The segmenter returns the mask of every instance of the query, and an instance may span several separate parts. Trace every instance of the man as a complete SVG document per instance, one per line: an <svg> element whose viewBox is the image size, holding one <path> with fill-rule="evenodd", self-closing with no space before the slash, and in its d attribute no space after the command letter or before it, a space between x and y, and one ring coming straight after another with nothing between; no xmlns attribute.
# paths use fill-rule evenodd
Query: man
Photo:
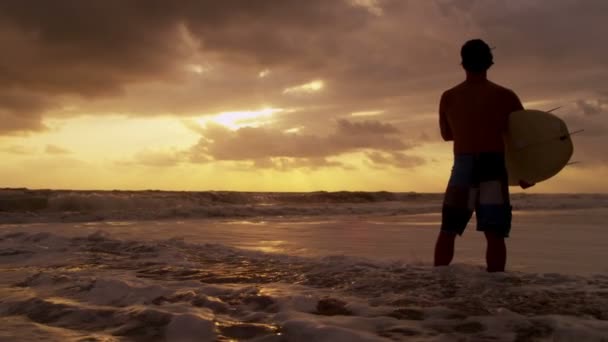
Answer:
<svg viewBox="0 0 608 342"><path fill-rule="evenodd" d="M474 211L477 219L477 230L484 232L487 242L486 260L488 272L501 272L505 271L506 257L505 237L508 237L511 226L511 209L509 197L508 182L504 156L503 134L507 127L508 117L511 112L524 109L515 92L487 80L487 71L493 64L493 56L490 48L483 40L475 39L465 43L461 49L462 65L466 73L466 80L458 85L444 92L440 100L439 119L441 134L444 140L453 141L454 163L445 195L442 211L442 224L435 248L435 266L449 265L453 258L455 238L463 233Z"/></svg>

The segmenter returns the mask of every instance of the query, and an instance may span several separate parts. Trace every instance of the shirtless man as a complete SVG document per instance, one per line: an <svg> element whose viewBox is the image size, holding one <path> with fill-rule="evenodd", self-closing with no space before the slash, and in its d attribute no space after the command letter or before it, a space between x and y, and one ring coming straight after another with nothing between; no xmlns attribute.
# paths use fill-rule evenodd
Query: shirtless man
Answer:
<svg viewBox="0 0 608 342"><path fill-rule="evenodd" d="M458 85L444 92L440 100L439 119L441 134L444 140L453 141L454 163L444 199L442 211L442 224L435 248L434 262L435 266L449 265L453 258L456 235L462 235L474 211L477 219L477 230L484 232L487 242L486 259L488 272L504 272L506 262L506 251L505 238L508 237L511 226L512 208L510 204L507 174L504 156L503 134L507 127L508 115L512 112L523 109L521 102L514 92L488 80L487 71L493 64L493 56L490 48L483 40L475 39L465 43L461 49L462 65L466 73L466 80Z"/></svg>

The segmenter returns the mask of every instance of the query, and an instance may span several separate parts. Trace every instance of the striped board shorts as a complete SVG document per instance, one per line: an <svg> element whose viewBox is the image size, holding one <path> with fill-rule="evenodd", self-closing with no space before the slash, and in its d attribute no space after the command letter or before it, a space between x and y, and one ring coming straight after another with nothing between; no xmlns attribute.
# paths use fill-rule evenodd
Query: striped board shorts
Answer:
<svg viewBox="0 0 608 342"><path fill-rule="evenodd" d="M508 180L505 162L504 153L481 153L479 154L456 154L449 182L446 191L442 211L442 219L441 230L462 235L474 211L476 215L478 231L490 232L502 237L508 237L511 228L512 210L509 198Z"/></svg>

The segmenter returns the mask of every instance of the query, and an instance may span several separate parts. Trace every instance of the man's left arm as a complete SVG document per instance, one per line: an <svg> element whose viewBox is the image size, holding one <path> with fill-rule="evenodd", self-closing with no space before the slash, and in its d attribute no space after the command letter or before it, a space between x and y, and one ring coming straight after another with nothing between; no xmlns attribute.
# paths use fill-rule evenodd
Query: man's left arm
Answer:
<svg viewBox="0 0 608 342"><path fill-rule="evenodd" d="M502 118L503 132L506 132L508 128L508 123L510 114L516 111L523 110L524 108L519 98L516 93L511 90L507 90L507 91L502 104L506 110L504 117Z"/></svg>
<svg viewBox="0 0 608 342"><path fill-rule="evenodd" d="M511 105L512 109L511 112L512 112L525 109L524 108L523 105L518 97L515 92L511 91Z"/></svg>

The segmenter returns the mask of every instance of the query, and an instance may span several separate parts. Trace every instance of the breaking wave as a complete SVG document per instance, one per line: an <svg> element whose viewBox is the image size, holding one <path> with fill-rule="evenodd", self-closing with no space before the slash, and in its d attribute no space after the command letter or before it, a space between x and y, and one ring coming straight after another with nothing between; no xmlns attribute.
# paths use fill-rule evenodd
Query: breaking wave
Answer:
<svg viewBox="0 0 608 342"><path fill-rule="evenodd" d="M137 220L173 218L223 218L285 216L354 215L397 215L439 212L441 208L442 195L425 193L357 192L328 192L290 193L210 191L202 192L147 191L87 191L4 189L0 191L0 223L42 222L57 221ZM593 194L539 195L516 194L511 197L515 210L542 210L608 207L608 195Z"/></svg>

